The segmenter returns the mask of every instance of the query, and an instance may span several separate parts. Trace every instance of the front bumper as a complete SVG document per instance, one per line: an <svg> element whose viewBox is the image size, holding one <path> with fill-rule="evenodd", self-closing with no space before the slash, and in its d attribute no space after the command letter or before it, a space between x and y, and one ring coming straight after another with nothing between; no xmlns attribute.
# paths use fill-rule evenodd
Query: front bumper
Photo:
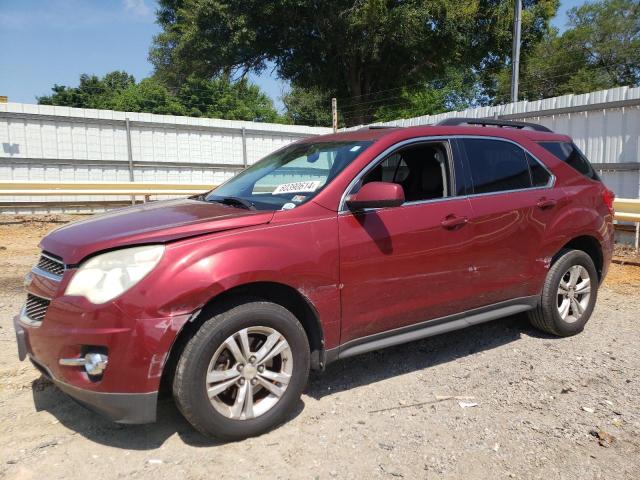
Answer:
<svg viewBox="0 0 640 480"><path fill-rule="evenodd" d="M57 379L48 368L29 355L27 345L25 328L20 324L19 315L13 319L18 347L19 359L23 360L28 356L36 368L62 391L87 408L106 417L115 422L129 424L153 423L156 419L157 392L141 393L111 393L94 391L76 387Z"/></svg>

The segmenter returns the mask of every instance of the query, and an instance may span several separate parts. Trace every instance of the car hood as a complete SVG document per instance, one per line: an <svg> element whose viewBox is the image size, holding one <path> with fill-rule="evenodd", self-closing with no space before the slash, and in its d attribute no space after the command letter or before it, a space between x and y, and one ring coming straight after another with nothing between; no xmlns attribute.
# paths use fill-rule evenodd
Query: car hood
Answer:
<svg viewBox="0 0 640 480"><path fill-rule="evenodd" d="M61 257L66 264L76 264L89 255L95 252L129 245L159 243L210 233L269 223L275 212L248 210L220 204L190 199L175 200L161 201L125 208L66 225L51 232L39 243L42 249Z"/></svg>

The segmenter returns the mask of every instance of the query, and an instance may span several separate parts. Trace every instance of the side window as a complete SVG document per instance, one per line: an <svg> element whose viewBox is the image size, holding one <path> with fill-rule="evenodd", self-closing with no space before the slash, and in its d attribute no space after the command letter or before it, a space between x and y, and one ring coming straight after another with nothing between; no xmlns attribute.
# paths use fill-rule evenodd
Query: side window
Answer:
<svg viewBox="0 0 640 480"><path fill-rule="evenodd" d="M566 163L585 176L594 180L600 181L599 177L587 159L578 148L575 144L567 142L539 142L540 145L559 159Z"/></svg>
<svg viewBox="0 0 640 480"><path fill-rule="evenodd" d="M450 181L449 167L445 145L437 141L430 143L423 143L403 148L392 154L367 173L363 179L361 185L374 181L382 181L396 183L403 187L405 198L407 202L441 198L449 196L450 189L449 185Z"/></svg>
<svg viewBox="0 0 640 480"><path fill-rule="evenodd" d="M380 176L379 181L398 183L405 181L409 173L407 165L399 154L394 154L386 159L367 176L372 176L372 179L368 181L373 181L373 176Z"/></svg>
<svg viewBox="0 0 640 480"><path fill-rule="evenodd" d="M530 170L531 174L531 178L533 187L542 187L548 185L551 177L550 173L535 159L531 155L527 153L526 155Z"/></svg>
<svg viewBox="0 0 640 480"><path fill-rule="evenodd" d="M528 163L523 149L514 144L505 141L486 139L461 139L462 143L466 152L474 189L474 193L487 193L528 188L532 186Z"/></svg>

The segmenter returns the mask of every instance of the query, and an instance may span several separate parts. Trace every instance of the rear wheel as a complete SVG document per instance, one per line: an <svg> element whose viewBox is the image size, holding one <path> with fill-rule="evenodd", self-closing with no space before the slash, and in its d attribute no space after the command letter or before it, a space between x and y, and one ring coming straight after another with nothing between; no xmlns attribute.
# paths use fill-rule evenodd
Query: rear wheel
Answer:
<svg viewBox="0 0 640 480"><path fill-rule="evenodd" d="M598 276L593 262L590 256L581 250L563 250L549 270L544 284L540 303L535 310L529 312L530 321L536 327L548 333L559 336L569 336L581 332L591 315L596 302L598 285Z"/></svg>
<svg viewBox="0 0 640 480"><path fill-rule="evenodd" d="M298 400L308 378L310 353L305 331L293 314L280 305L267 302L252 301L232 308L207 320L187 344L178 362L173 384L174 396L179 409L190 423L205 435L231 440L239 439L259 434L284 421Z"/></svg>

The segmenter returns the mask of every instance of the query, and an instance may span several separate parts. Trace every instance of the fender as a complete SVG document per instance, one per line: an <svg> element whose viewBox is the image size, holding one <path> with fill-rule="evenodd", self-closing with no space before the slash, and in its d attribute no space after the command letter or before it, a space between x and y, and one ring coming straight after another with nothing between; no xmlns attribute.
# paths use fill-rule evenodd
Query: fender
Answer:
<svg viewBox="0 0 640 480"><path fill-rule="evenodd" d="M546 271L553 257L566 245L573 240L580 237L591 237L597 241L602 256L603 268L602 276L606 273L606 267L610 258L613 245L613 218L604 205L586 205L582 199L598 197L588 190L605 188L599 184L566 187L562 189L565 195L559 204L560 210L547 227L546 241L540 250L540 260L544 260ZM545 280L543 275L541 282Z"/></svg>
<svg viewBox="0 0 640 480"><path fill-rule="evenodd" d="M160 265L146 278L133 288L120 305L123 311L142 319L149 318L187 316L203 308L211 299L232 289L248 284L267 282L283 285L297 290L317 313L328 349L339 344L340 324L340 308L337 219L335 212L327 212L312 221L281 223L196 237L168 244ZM165 333L178 332L173 327Z"/></svg>

